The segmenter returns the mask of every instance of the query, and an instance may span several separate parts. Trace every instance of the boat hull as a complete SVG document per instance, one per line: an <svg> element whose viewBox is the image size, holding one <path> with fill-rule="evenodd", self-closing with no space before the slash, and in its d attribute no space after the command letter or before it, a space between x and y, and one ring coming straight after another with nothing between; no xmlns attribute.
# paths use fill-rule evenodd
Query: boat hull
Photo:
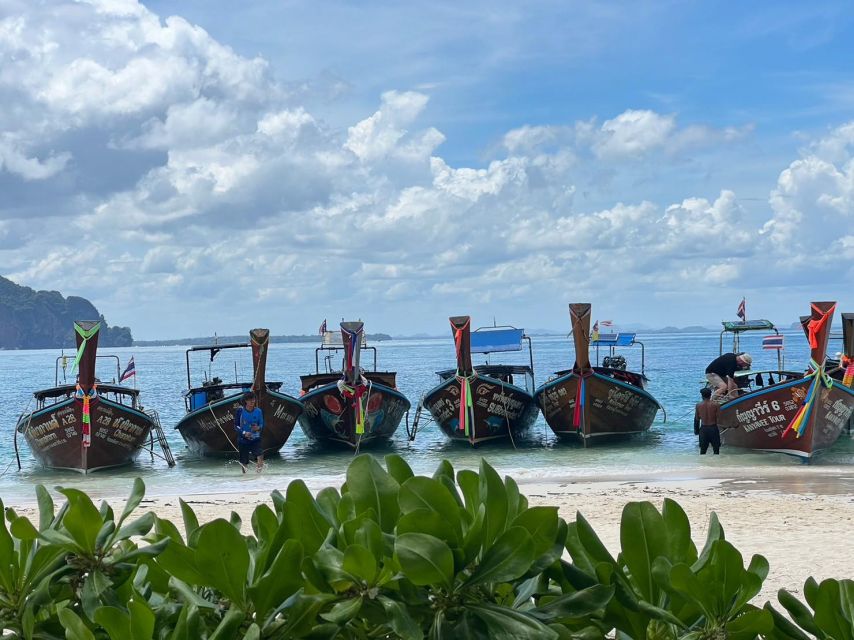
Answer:
<svg viewBox="0 0 854 640"><path fill-rule="evenodd" d="M646 432L651 426L659 408L658 402L645 390L634 385L621 382L595 372L585 378L583 406L578 426L575 425L575 409L580 378L576 373L570 372L543 385L534 395L548 425L558 437L579 438L583 440L607 436L624 436Z"/></svg>
<svg viewBox="0 0 854 640"><path fill-rule="evenodd" d="M299 419L300 426L309 439L330 446L362 447L374 441L388 439L395 433L404 415L410 408L410 401L397 390L385 385L372 381L369 394L366 398L367 406L365 417L365 433L356 434L356 416L354 407L342 396L335 382L323 385L309 391L301 397L305 410Z"/></svg>
<svg viewBox="0 0 854 640"><path fill-rule="evenodd" d="M523 436L536 420L539 410L532 395L523 389L487 376L475 376L470 383L472 398L472 416L468 435L459 426L461 383L454 377L445 380L425 395L422 403L446 436L452 440L466 442L473 446L490 441L509 439Z"/></svg>
<svg viewBox="0 0 854 640"><path fill-rule="evenodd" d="M811 382L809 378L781 383L752 392L721 405L719 421L722 445L756 450L784 453L807 459L832 446L847 426L854 410L854 391L834 380L830 388L820 386L817 391L816 405L811 412L810 421L800 438L791 429L784 437L783 434L801 407Z"/></svg>
<svg viewBox="0 0 854 640"><path fill-rule="evenodd" d="M234 429L234 419L236 411L240 408L244 393L232 394L212 403L188 413L175 427L181 434L191 452L199 456L232 457L238 454L237 435ZM269 390L260 394L257 405L262 411L265 423L261 439L261 449L265 455L276 453L282 448L290 436L297 420L303 411L303 404L298 400L288 395Z"/></svg>
<svg viewBox="0 0 854 640"><path fill-rule="evenodd" d="M90 401L91 443L87 448L83 444L83 403L81 399L69 398L21 417L16 427L24 436L36 459L46 468L78 471L84 473L127 465L132 463L148 440L154 419L146 413L98 396Z"/></svg>

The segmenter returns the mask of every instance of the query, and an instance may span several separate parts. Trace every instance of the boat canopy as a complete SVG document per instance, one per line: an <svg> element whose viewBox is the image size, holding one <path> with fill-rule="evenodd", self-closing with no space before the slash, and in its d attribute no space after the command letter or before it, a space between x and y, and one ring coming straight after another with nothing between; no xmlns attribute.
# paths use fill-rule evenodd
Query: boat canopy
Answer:
<svg viewBox="0 0 854 640"><path fill-rule="evenodd" d="M600 334L597 340L591 340L590 345L593 346L632 346L635 342L636 333L619 332L621 333Z"/></svg>
<svg viewBox="0 0 854 640"><path fill-rule="evenodd" d="M771 321L763 319L756 319L758 320L742 321L721 321L725 332L740 332L758 330L771 330L776 331L776 327Z"/></svg>
<svg viewBox="0 0 854 640"><path fill-rule="evenodd" d="M523 347L524 329L510 328L484 328L471 332L471 352L488 354L495 352L521 351Z"/></svg>
<svg viewBox="0 0 854 640"><path fill-rule="evenodd" d="M321 347L343 347L343 338L340 330L332 331L327 330L322 334ZM362 333L361 346L365 347L367 343L365 333Z"/></svg>

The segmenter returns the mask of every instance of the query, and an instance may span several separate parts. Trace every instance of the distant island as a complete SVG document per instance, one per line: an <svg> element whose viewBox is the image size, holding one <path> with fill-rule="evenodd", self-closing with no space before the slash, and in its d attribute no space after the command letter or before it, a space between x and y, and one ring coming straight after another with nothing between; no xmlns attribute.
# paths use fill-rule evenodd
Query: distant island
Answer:
<svg viewBox="0 0 854 640"><path fill-rule="evenodd" d="M39 291L19 285L0 275L0 349L32 349L73 347L75 343L73 325L74 320L100 320L102 324L99 337L99 345L107 347L118 347L131 346L134 341L129 327L109 326L93 304L85 298L74 296L65 297L57 291Z"/></svg>
<svg viewBox="0 0 854 640"><path fill-rule="evenodd" d="M248 334L241 335L221 336L212 336L189 338L154 340L137 340L133 342L133 346L147 347L154 346L202 346L216 344L227 344L244 343L248 341ZM273 343L320 343L320 335L281 335L277 336L271 335L269 341ZM366 334L367 343L391 340L391 336L384 333Z"/></svg>

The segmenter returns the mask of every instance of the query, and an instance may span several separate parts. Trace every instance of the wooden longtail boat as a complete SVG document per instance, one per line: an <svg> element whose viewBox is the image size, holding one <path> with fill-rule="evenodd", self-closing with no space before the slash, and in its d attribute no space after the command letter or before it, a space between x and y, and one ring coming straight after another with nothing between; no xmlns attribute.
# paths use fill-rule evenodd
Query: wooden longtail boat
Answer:
<svg viewBox="0 0 854 640"><path fill-rule="evenodd" d="M376 347L366 347L363 322L341 322L341 342L337 342L337 332L324 332L321 346L316 349L316 373L301 376L302 396L305 409L299 420L301 427L308 438L321 443L359 448L374 441L390 438L397 429L410 407L410 402L396 387L396 372L377 372ZM360 357L363 350L373 351L373 370L369 371L360 368ZM343 352L343 367L337 371L331 363L337 352ZM319 354L325 352L326 372L320 372Z"/></svg>
<svg viewBox="0 0 854 640"><path fill-rule="evenodd" d="M591 305L586 303L569 304L576 360L572 370L556 372L557 378L548 382L538 389L535 396L548 424L557 436L580 438L586 445L589 439L605 436L623 436L647 431L653 422L660 405L645 388L647 380L645 374L624 370L624 363L614 358L612 353L604 364L610 366L592 366L589 358ZM620 347L639 343L634 340L634 334L625 334ZM621 340L618 335L613 342Z"/></svg>
<svg viewBox="0 0 854 640"><path fill-rule="evenodd" d="M187 413L175 427L179 431L192 452L202 456L237 456L237 435L234 428L235 413L242 405L244 395L250 390L256 394L256 405L263 413L265 425L261 436L261 446L264 456L278 452L285 444L292 432L298 418L303 413L303 405L299 400L280 391L283 382L266 382L266 363L269 344L269 329L253 329L250 333L250 343L244 343L201 346L193 347L186 352L187 377L189 390L184 396ZM225 383L219 378L215 377L196 387L192 386L190 367L190 354L196 352L208 352L211 362L221 350L242 349L251 348L253 368L253 378L249 380Z"/></svg>
<svg viewBox="0 0 854 640"><path fill-rule="evenodd" d="M487 441L518 438L523 435L535 422L538 412L533 396L533 360L530 339L524 335L524 330L513 327L484 328L470 332L470 316L449 317L456 353L457 369L438 372L440 383L426 394L421 402L447 437L453 440L467 442L473 446ZM495 352L521 351L523 339L528 341L531 366L489 364L472 366L471 352L487 354ZM514 383L514 376L524 378L527 389Z"/></svg>
<svg viewBox="0 0 854 640"><path fill-rule="evenodd" d="M836 306L834 302L812 302L810 315L802 321L811 347L810 363L806 374L778 370L775 383L763 387L748 385L745 394L721 404L719 422L722 444L756 450L786 453L807 460L819 452L832 446L848 423L854 410L854 390L826 374L825 358L832 317Z"/></svg>
<svg viewBox="0 0 854 640"><path fill-rule="evenodd" d="M72 370L77 366L79 373L76 384L59 384L59 361L65 357L57 359L54 387L34 392L36 407L34 411L21 416L15 431L23 435L37 460L47 468L78 471L84 473L131 464L146 445L150 443L153 456L153 429L169 466L174 464L155 412L144 410L140 403L139 390L123 386L117 382L103 383L96 379L97 352L100 323L93 321L79 321L74 323L77 351ZM100 356L116 360L116 381L120 380L117 356Z"/></svg>

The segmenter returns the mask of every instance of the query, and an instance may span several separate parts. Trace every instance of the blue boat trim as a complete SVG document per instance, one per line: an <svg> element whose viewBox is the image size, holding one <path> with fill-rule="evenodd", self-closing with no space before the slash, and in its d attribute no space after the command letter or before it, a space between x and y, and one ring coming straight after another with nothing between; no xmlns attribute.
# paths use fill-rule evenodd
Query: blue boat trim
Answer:
<svg viewBox="0 0 854 640"><path fill-rule="evenodd" d="M778 383L760 390L752 391L740 397L722 404L720 406L721 410L734 406L739 403L746 401L753 400L766 394L789 388L805 382L803 378L783 383Z"/></svg>

